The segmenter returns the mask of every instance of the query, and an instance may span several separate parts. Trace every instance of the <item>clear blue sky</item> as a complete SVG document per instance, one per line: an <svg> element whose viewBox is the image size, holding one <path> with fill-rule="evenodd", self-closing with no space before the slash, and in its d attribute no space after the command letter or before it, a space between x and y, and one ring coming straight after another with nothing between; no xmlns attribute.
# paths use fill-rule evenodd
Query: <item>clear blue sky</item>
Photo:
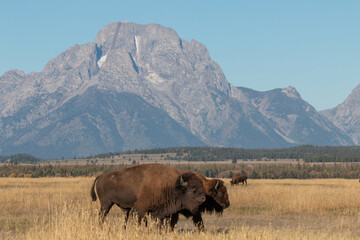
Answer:
<svg viewBox="0 0 360 240"><path fill-rule="evenodd" d="M290 0L278 1L274 0L212 1L208 0L156 1L117 0L111 1L74 0L42 1L2 0L0 4L0 75L11 69L22 69L25 73L41 71L47 62L74 44L82 44L94 41L96 34L106 24L119 21L129 21L141 24L156 23L172 28L185 40L194 39L204 44L208 49L212 58L220 65L230 83L236 86L246 87L261 91L292 86L298 90L303 98L318 110L331 108L341 103L360 82L360 1L304 0Z"/></svg>

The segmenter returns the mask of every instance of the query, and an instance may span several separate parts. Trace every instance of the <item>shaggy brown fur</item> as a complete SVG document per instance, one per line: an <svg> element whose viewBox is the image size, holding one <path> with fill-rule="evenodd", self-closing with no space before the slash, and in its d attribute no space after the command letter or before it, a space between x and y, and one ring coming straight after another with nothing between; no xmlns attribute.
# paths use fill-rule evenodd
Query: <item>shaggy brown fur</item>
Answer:
<svg viewBox="0 0 360 240"><path fill-rule="evenodd" d="M178 221L179 213L183 215L188 218L192 216L193 223L197 226L199 230L204 230L204 226L202 217L200 213L207 212L214 212L221 213L226 208L230 206L230 202L229 202L227 190L225 186L223 181L219 179L209 179L200 174L196 172L190 171L180 171L183 173L188 172L193 173L202 180L204 186L206 198L205 202L200 205L197 212L193 213L186 210L182 210L175 214L174 213L171 217L170 223L172 230Z"/></svg>
<svg viewBox="0 0 360 240"><path fill-rule="evenodd" d="M245 182L247 186L247 181L248 177L244 174L235 174L232 176L232 180L230 182L232 187L234 184L237 185L241 182L242 182L243 186Z"/></svg>
<svg viewBox="0 0 360 240"><path fill-rule="evenodd" d="M112 171L101 175L96 178L91 189L91 196L93 201L96 201L95 187L101 206L99 214L102 223L114 203L126 212L125 223L131 210L139 216L139 223L146 213L150 213L155 218L163 219L172 214L185 209L191 212L197 212L198 206L205 201L204 187L201 180L194 173L186 173L182 174L174 168L159 164L144 164L120 170Z"/></svg>

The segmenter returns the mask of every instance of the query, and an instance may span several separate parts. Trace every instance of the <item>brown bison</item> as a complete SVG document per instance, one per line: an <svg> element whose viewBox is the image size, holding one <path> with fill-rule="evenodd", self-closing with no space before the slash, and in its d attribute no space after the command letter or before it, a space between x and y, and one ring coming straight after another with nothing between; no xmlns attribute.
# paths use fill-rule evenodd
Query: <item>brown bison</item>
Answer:
<svg viewBox="0 0 360 240"><path fill-rule="evenodd" d="M198 206L205 201L204 187L201 180L193 173L182 173L171 167L159 164L145 164L109 172L101 175L96 178L91 189L91 196L93 201L96 201L98 195L101 206L99 214L102 223L112 206L115 204L125 211L125 224L129 216L130 210L138 215L139 224L146 213L149 213L155 218L162 220L166 217L185 209L193 213L198 212Z"/></svg>
<svg viewBox="0 0 360 240"><path fill-rule="evenodd" d="M248 177L244 174L235 174L232 176L232 180L230 181L231 185L231 186L235 184L236 185L240 183L241 182L242 182L243 186L245 182L247 186L247 181Z"/></svg>
<svg viewBox="0 0 360 240"><path fill-rule="evenodd" d="M221 213L226 208L230 206L227 190L225 186L223 181L219 179L208 179L202 175L196 172L190 171L180 171L183 173L193 173L202 180L204 186L206 198L205 202L201 204L196 212L191 212L185 209L179 211L171 216L170 224L172 229L173 229L177 222L179 217L179 213L183 215L188 218L192 217L193 222L199 230L204 230L204 226L203 221L201 214L206 211L209 212L214 212Z"/></svg>

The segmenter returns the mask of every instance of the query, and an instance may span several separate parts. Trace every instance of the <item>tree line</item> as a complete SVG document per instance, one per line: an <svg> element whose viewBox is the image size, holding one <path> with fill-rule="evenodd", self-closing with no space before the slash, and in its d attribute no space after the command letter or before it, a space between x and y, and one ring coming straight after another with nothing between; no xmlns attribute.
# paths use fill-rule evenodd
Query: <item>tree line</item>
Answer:
<svg viewBox="0 0 360 240"><path fill-rule="evenodd" d="M231 178L234 173L245 173L252 179L279 179L290 178L297 179L320 178L340 178L355 179L360 177L360 163L320 163L315 164L311 163L302 163L298 162L297 164L281 163L273 163L245 164L247 163L233 164L172 164L172 166L178 169L197 171L207 177ZM121 169L131 165L125 164L95 164L95 163L83 165L39 164L20 164L8 163L0 166L0 177L29 177L33 178L40 177L80 177L78 176L93 177L109 171Z"/></svg>
<svg viewBox="0 0 360 240"><path fill-rule="evenodd" d="M202 161L223 161L229 159L237 159L260 160L264 158L273 159L302 159L306 162L360 162L360 146L325 146L303 145L295 147L275 149L247 149L239 148L217 147L182 147L162 148L158 148L142 150L135 150L123 152L111 152L88 157L91 158L108 158L124 154L161 154L176 153L176 158L168 160Z"/></svg>
<svg viewBox="0 0 360 240"><path fill-rule="evenodd" d="M304 145L295 147L274 149L247 149L239 148L217 147L184 147L158 148L142 150L135 150L123 152L112 152L89 156L86 159L111 158L127 154L164 154L175 153L177 157L168 157L167 160L203 161L211 162L214 161L222 161L230 159L259 160L266 158L267 159L302 159L306 162L360 162L360 146L325 146ZM0 162L13 163L37 163L46 160L43 160L28 154L16 154L9 156L0 156Z"/></svg>

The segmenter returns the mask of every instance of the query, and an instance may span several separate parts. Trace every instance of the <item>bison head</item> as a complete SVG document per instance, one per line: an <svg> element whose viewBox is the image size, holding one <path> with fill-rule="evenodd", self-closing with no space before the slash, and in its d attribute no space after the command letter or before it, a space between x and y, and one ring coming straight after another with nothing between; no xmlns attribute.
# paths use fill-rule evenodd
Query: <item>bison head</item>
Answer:
<svg viewBox="0 0 360 240"><path fill-rule="evenodd" d="M199 205L203 203L206 199L205 192L201 179L197 177L194 173L184 173L179 176L179 177L177 181L177 187L181 192L180 198L184 209L186 209L192 212L193 213L197 212L198 208Z"/></svg>
<svg viewBox="0 0 360 240"><path fill-rule="evenodd" d="M218 179L214 179L210 180L206 187L207 193L208 194L212 197L217 204L218 204L224 209L230 206L229 197L228 195L226 186L225 186L223 181Z"/></svg>

